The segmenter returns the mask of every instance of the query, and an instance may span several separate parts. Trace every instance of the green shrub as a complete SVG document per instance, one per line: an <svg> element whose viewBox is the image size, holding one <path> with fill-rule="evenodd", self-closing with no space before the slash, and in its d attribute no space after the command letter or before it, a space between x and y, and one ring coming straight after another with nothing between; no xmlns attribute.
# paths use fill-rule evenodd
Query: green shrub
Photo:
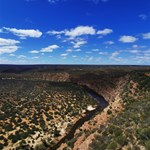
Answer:
<svg viewBox="0 0 150 150"><path fill-rule="evenodd" d="M149 140L145 142L145 146L146 150L150 150L150 140Z"/></svg>
<svg viewBox="0 0 150 150"><path fill-rule="evenodd" d="M117 143L114 141L110 143L107 147L108 150L116 150L117 148Z"/></svg>
<svg viewBox="0 0 150 150"><path fill-rule="evenodd" d="M116 141L120 146L124 146L128 144L128 142L126 138L127 137L122 136L118 136L117 138L116 136Z"/></svg>

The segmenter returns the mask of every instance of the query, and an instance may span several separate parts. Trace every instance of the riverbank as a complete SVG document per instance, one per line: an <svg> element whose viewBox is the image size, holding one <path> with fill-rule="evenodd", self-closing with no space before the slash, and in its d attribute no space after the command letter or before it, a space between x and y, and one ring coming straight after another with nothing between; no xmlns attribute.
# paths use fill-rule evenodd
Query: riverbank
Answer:
<svg viewBox="0 0 150 150"><path fill-rule="evenodd" d="M111 91L106 91L111 93L108 93L113 95L111 97L115 96L114 97L112 100L109 100L109 106L106 107L101 111L95 114L95 116L88 121L84 123L81 127L77 129L74 138L70 142L74 140L75 141L73 147L67 150L87 150L90 144L94 138L97 133L97 129L101 126L106 126L110 119L113 117L117 116L119 112L121 112L123 109L122 100L120 96L120 94L122 91L125 84L125 80L124 79L120 79L117 84L116 89L112 89ZM61 147L58 148L58 150L63 150L63 148L68 147L66 144L62 144ZM91 88L93 89L91 85L85 84L88 85L89 90ZM105 103L104 104L105 106Z"/></svg>
<svg viewBox="0 0 150 150"><path fill-rule="evenodd" d="M88 150L90 144L94 138L94 137L97 133L97 129L101 126L106 126L108 122L112 116L113 114L113 117L116 117L118 113L122 111L123 109L122 99L121 99L120 95L126 82L123 81L125 80L121 78L117 84L117 88L112 90L109 94L111 93L114 97L112 101L109 101L109 106L104 108L102 112L97 114L93 119L88 122L85 123L81 128L77 130L76 135L78 135L80 131L80 130L85 131L77 140L74 144L73 150ZM62 150L61 148L58 150ZM87 133L90 132L89 134ZM107 92L108 94L108 91Z"/></svg>
<svg viewBox="0 0 150 150"><path fill-rule="evenodd" d="M85 116L78 120L73 126L70 130L68 134L61 139L58 143L49 149L50 150L54 150L58 149L61 145L62 144L66 142L68 140L73 139L76 132L76 130L78 130L84 123L88 121L98 112L104 111L102 110L104 109L109 105L107 101L100 95L99 95L94 91L88 87L86 86L82 86L86 92L88 92L89 95L93 98L98 101L98 105L97 108L91 111L87 111Z"/></svg>

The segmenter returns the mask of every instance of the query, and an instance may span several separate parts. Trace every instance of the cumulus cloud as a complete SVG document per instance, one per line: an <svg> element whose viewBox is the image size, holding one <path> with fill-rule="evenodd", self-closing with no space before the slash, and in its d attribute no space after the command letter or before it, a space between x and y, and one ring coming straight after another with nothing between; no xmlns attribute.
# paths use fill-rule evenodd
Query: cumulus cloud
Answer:
<svg viewBox="0 0 150 150"><path fill-rule="evenodd" d="M18 50L19 47L17 46L0 46L0 54L8 53L12 53Z"/></svg>
<svg viewBox="0 0 150 150"><path fill-rule="evenodd" d="M38 30L30 29L23 29L9 28L4 27L3 30L10 32L17 36L18 36L22 39L26 39L28 37L34 38L38 38L41 37L42 34L43 33Z"/></svg>
<svg viewBox="0 0 150 150"><path fill-rule="evenodd" d="M58 35L66 33L64 32L66 31L61 31L51 30L53 31L48 31L47 34L52 35Z"/></svg>
<svg viewBox="0 0 150 150"><path fill-rule="evenodd" d="M29 53L34 54L36 54L40 52L37 50L31 50L33 51L29 51Z"/></svg>
<svg viewBox="0 0 150 150"><path fill-rule="evenodd" d="M18 50L20 48L15 44L19 44L20 42L16 40L10 39L0 38L0 54L8 53L12 53Z"/></svg>
<svg viewBox="0 0 150 150"><path fill-rule="evenodd" d="M131 47L136 48L138 48L138 46L139 45L135 44Z"/></svg>
<svg viewBox="0 0 150 150"><path fill-rule="evenodd" d="M73 52L73 50L71 49L67 49L66 52Z"/></svg>
<svg viewBox="0 0 150 150"><path fill-rule="evenodd" d="M66 57L68 54L69 53L64 53L59 56L63 57Z"/></svg>
<svg viewBox="0 0 150 150"><path fill-rule="evenodd" d="M95 29L91 26L79 26L75 28L74 28L69 31L70 30L66 30L65 35L70 37L73 38L84 35L94 35L96 33Z"/></svg>
<svg viewBox="0 0 150 150"><path fill-rule="evenodd" d="M72 47L76 48L79 48L83 45L87 43L87 41L83 40L75 42L73 42L71 43L75 46Z"/></svg>
<svg viewBox="0 0 150 150"><path fill-rule="evenodd" d="M11 39L0 38L0 46L13 45L17 45L15 44L21 43L19 41Z"/></svg>
<svg viewBox="0 0 150 150"><path fill-rule="evenodd" d="M121 36L119 40L120 42L127 43L132 43L138 40L136 37L132 36L124 35L125 36Z"/></svg>
<svg viewBox="0 0 150 150"><path fill-rule="evenodd" d="M88 26L89 25L85 26L78 26L69 30L70 29L61 30L63 31L51 30L46 33L50 35L55 35L59 37L61 37L61 35L63 35L67 37L69 37L70 40L72 40L81 36L90 35L95 35L97 34L103 37L104 36L112 33L113 31L112 29L106 28L102 30L98 30L98 31L92 26ZM65 42L68 40L64 40Z"/></svg>
<svg viewBox="0 0 150 150"><path fill-rule="evenodd" d="M43 56L45 52L53 52L54 50L59 48L59 46L54 44L55 45L51 45L47 47L43 48L40 50L33 50L29 51L29 53L34 54L40 53L40 51Z"/></svg>
<svg viewBox="0 0 150 150"><path fill-rule="evenodd" d="M101 30L97 31L97 34L105 36L104 35L110 34L114 31L111 29L106 28L106 29Z"/></svg>
<svg viewBox="0 0 150 150"><path fill-rule="evenodd" d="M54 50L59 48L59 46L57 45L51 45L45 48L43 48L39 51L42 52L53 52Z"/></svg>
<svg viewBox="0 0 150 150"><path fill-rule="evenodd" d="M124 62L124 61L120 56L119 58L120 51L117 51L113 52L109 58L111 60L118 62Z"/></svg>
<svg viewBox="0 0 150 150"><path fill-rule="evenodd" d="M109 34L113 32L113 30L111 29L105 28L107 29L97 31L93 26L88 26L89 25L85 26L78 26L74 28L70 29L66 29L59 31L55 30L51 30L46 33L50 35L55 35L56 37L59 36L59 38L64 38L62 42L68 42L72 44L73 44L73 48L79 48L87 43L88 35L96 35L98 34L102 36ZM113 41L108 41L107 44L113 44Z"/></svg>
<svg viewBox="0 0 150 150"><path fill-rule="evenodd" d="M134 54L140 53L141 51L140 50L136 50L136 48L134 51L134 49L132 50L127 51Z"/></svg>
<svg viewBox="0 0 150 150"><path fill-rule="evenodd" d="M63 35L68 36L72 38L78 37L84 35L94 35L96 33L95 29L91 26L78 26L75 28L73 28L69 30L55 31L57 30L48 31L47 33L49 34L56 35L65 34Z"/></svg>
<svg viewBox="0 0 150 150"><path fill-rule="evenodd" d="M100 55L107 55L107 52L101 52L103 51L99 52Z"/></svg>
<svg viewBox="0 0 150 150"><path fill-rule="evenodd" d="M143 39L150 39L150 32L148 33L144 33L143 35Z"/></svg>

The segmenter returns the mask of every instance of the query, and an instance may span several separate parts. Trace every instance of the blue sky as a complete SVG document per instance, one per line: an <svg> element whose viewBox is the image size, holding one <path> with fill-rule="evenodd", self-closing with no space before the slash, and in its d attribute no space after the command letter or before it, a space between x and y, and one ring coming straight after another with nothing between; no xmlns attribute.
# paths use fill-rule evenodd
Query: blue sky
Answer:
<svg viewBox="0 0 150 150"><path fill-rule="evenodd" d="M146 65L150 65L150 0L0 0L0 64L127 64Z"/></svg>

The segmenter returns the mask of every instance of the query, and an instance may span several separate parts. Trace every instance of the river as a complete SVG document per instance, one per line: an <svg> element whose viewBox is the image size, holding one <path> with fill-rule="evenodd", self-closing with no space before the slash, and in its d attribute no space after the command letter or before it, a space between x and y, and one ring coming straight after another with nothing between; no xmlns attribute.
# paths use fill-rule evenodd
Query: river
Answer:
<svg viewBox="0 0 150 150"><path fill-rule="evenodd" d="M90 120L94 115L96 112L100 112L101 111L109 105L107 101L102 96L98 94L94 91L86 86L83 86L83 87L89 94L91 96L98 101L99 104L97 108L91 111L87 111L85 116L79 119L73 126L70 130L69 133L66 134L57 144L50 148L48 149L51 150L57 150L60 146L61 144L67 142L65 141L70 140L74 138L74 135L77 129L81 127L85 122Z"/></svg>

